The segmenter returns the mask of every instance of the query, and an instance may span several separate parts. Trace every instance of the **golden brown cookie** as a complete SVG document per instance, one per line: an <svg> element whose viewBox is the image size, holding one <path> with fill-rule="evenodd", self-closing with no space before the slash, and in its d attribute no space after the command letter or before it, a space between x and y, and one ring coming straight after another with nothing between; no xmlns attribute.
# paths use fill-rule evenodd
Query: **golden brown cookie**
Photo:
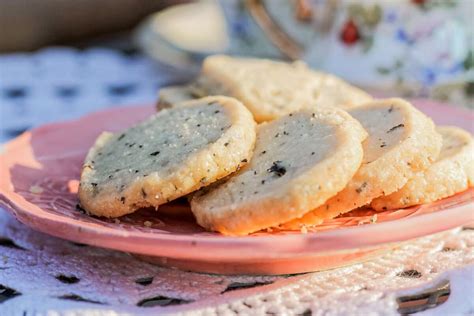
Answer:
<svg viewBox="0 0 474 316"><path fill-rule="evenodd" d="M255 123L249 111L236 99L225 97L209 97L187 102L173 109L163 110L146 120L120 133L115 134L103 133L88 153L82 170L79 194L80 201L85 210L94 215L109 217L116 217L131 213L139 208L151 206L155 207L185 195L230 174L245 164L251 158L255 140Z"/></svg>
<svg viewBox="0 0 474 316"><path fill-rule="evenodd" d="M442 136L443 144L440 154L436 162L423 172L418 174L407 182L401 189L391 194L376 199L370 204L373 208L380 211L390 209L395 209L432 202L455 194L463 191L470 187L474 186L474 142L472 137L468 132L456 127L443 126L437 128L438 133Z"/></svg>
<svg viewBox="0 0 474 316"><path fill-rule="evenodd" d="M349 114L359 121L369 134L368 138L363 142L364 154L362 165L353 178L344 189L321 206L299 218L281 226L285 229L299 230L303 226L319 225L324 219L329 219L370 203L375 198L395 192L403 186L418 173L425 170L435 161L439 154L441 146L441 136L436 132L433 122L409 103L401 99L387 99L385 100L377 100L349 110Z"/></svg>
<svg viewBox="0 0 474 316"><path fill-rule="evenodd" d="M206 58L203 64L201 74L197 81L190 86L192 94L200 96L209 95L227 95L239 99L252 113L257 122L269 121L302 109L311 109L321 106L337 106L345 109L373 99L368 94L352 86L335 76L310 70L303 62L288 63L266 59L244 58L237 58L221 55L216 55Z"/></svg>
<svg viewBox="0 0 474 316"><path fill-rule="evenodd" d="M293 113L274 121L261 124L257 130L257 138L254 156L244 168L224 181L203 189L195 194L191 200L191 208L199 224L207 229L217 231L227 235L243 235L283 223L300 216L323 203L345 187L360 165L363 154L361 143L367 135L359 123L343 110L332 108L320 108L313 111L305 110Z"/></svg>

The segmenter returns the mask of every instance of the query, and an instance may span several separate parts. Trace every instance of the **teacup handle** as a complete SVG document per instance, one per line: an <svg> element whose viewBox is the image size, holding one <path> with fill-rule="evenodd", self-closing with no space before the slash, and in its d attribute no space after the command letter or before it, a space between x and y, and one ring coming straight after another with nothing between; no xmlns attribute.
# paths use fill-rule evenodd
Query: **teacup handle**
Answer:
<svg viewBox="0 0 474 316"><path fill-rule="evenodd" d="M287 34L280 26L280 25L273 20L268 13L264 5L262 0L246 0L245 4L252 17L270 40L285 56L291 59L298 59L302 55L304 48Z"/></svg>
<svg viewBox="0 0 474 316"><path fill-rule="evenodd" d="M245 0L246 7L252 17L272 43L288 58L294 60L299 59L304 55L305 47L293 39L290 35L285 32L277 22L272 19L265 6L263 0ZM327 0L327 4L324 21L320 21L320 28L325 32L328 30L336 10L338 0ZM302 20L312 20L311 12L308 12L309 7L305 0L298 0L297 5L304 6L304 12L300 12L303 14L298 14L298 18Z"/></svg>

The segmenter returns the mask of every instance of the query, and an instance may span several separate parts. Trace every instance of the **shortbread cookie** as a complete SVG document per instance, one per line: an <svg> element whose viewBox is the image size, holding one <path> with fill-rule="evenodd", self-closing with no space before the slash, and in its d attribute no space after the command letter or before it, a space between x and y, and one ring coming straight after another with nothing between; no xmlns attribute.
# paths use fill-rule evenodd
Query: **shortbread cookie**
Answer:
<svg viewBox="0 0 474 316"><path fill-rule="evenodd" d="M316 104L320 106L336 106L345 109L349 109L359 105L372 101L373 99L369 94L364 91L349 84L343 80L333 75L319 72L314 72L321 82L320 84L318 98L317 96Z"/></svg>
<svg viewBox="0 0 474 316"><path fill-rule="evenodd" d="M82 206L91 214L108 217L116 217L133 212L140 207L157 206L187 194L230 174L242 166L250 159L256 138L254 121L250 112L236 99L225 97L208 97L187 102L174 109L163 110L141 123L121 133L113 134L104 132L98 139L86 157L81 176L79 195Z"/></svg>
<svg viewBox="0 0 474 316"><path fill-rule="evenodd" d="M170 108L177 104L180 104L185 101L191 100L197 98L192 92L190 85L177 85L175 86L170 86L159 89L159 99L157 105L157 110L159 111L166 108Z"/></svg>
<svg viewBox="0 0 474 316"><path fill-rule="evenodd" d="M306 214L301 218L282 225L283 229L292 229L299 230L302 226L319 224L325 219L329 219L370 203L374 199L380 196L390 194L398 190L419 172L428 168L438 157L441 146L441 136L435 131L435 127L432 121L406 101L399 99L387 99L374 101L362 106L349 110L349 114L359 121L369 134L368 138L363 142L364 156L362 164L352 180L348 183L347 187L318 208Z"/></svg>
<svg viewBox="0 0 474 316"><path fill-rule="evenodd" d="M257 129L257 139L254 154L250 163L237 173L217 185L208 187L194 194L191 200L191 208L199 224L207 229L217 231L229 235L244 235L265 228L289 221L324 203L327 199L343 189L359 167L362 160L363 152L361 143L367 135L359 123L344 111L336 108L321 108L313 111L303 110L293 113L274 121L261 124Z"/></svg>
<svg viewBox="0 0 474 316"><path fill-rule="evenodd" d="M467 132L457 127L438 127L437 130L441 135L443 140L443 145L439 156L436 162L423 172L418 174L399 190L389 195L375 199L371 204L373 208L380 211L390 209L402 208L414 205L432 202L452 195L463 191L470 187L474 186L474 142L471 135Z"/></svg>
<svg viewBox="0 0 474 316"><path fill-rule="evenodd" d="M236 58L220 55L215 55L206 58L203 64L201 75L192 86L192 90L195 95L226 95L234 97L243 102L253 114L257 122L272 120L292 112L302 109L312 109L318 106L334 105L344 107L350 107L358 103L362 103L371 99L369 95L333 76L312 71L302 62L287 63L263 59L241 58Z"/></svg>

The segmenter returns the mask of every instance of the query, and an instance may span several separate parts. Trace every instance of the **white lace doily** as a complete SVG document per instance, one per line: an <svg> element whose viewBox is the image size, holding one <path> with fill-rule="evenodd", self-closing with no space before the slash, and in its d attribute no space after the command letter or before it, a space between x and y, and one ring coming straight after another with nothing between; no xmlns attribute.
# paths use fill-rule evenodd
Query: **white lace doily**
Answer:
<svg viewBox="0 0 474 316"><path fill-rule="evenodd" d="M162 268L142 262L127 254L73 243L32 231L0 210L0 315L154 315L158 314L231 315L389 315L411 312L435 305L450 293L447 301L437 307L421 313L428 315L469 315L474 313L474 230L461 228L409 242L381 257L368 262L329 271L295 276L262 277L246 276L232 277L194 273ZM76 117L105 107L154 102L158 85L185 80L185 74L177 74L140 56L127 56L110 50L94 49L83 51L68 49L49 49L33 54L0 56L0 143L12 137L23 130L46 122ZM423 304L411 305L405 302L419 299Z"/></svg>

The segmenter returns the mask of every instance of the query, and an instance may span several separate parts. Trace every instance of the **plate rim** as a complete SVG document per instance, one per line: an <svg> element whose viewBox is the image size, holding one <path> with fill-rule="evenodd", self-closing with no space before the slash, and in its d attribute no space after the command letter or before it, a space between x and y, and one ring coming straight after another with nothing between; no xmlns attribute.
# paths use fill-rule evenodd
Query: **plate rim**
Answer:
<svg viewBox="0 0 474 316"><path fill-rule="evenodd" d="M236 259L257 260L293 257L325 252L349 250L403 241L450 229L474 220L474 213L468 211L472 208L474 192L472 188L463 193L471 196L470 200L460 205L431 213L418 215L376 224L348 227L320 232L296 233L287 233L275 235L230 237L216 234L202 235L184 235L130 231L126 231L89 223L85 226L81 226L82 221L43 210L14 191L4 189L3 182L12 182L1 179L0 184L0 205L16 217L19 221L36 230L65 239L101 247L146 255L203 260L227 260ZM137 106L108 109L88 114L79 118L46 124L26 132L3 145L5 149L0 155L0 162L7 158L9 149L18 146L25 146L24 142L33 134L53 128L78 124L93 117L100 117L118 111L137 109ZM418 230L408 229L409 233L402 238L398 235L391 236L388 232L402 230L413 225L420 227ZM43 222L47 220L49 224L62 227L61 231L69 234L51 233ZM175 249L181 247L187 247L190 251L185 254ZM137 248L134 247L138 239L144 243ZM234 257L229 255L229 245L233 248ZM143 110L147 110L151 105L138 106ZM469 110L456 108L462 112L473 114ZM428 225L427 223L439 222L443 225ZM159 247L150 243L162 241ZM219 249L226 250L225 255L219 254ZM445 109L447 105L437 104ZM5 167L0 166L0 172ZM25 208L25 204L32 207Z"/></svg>

